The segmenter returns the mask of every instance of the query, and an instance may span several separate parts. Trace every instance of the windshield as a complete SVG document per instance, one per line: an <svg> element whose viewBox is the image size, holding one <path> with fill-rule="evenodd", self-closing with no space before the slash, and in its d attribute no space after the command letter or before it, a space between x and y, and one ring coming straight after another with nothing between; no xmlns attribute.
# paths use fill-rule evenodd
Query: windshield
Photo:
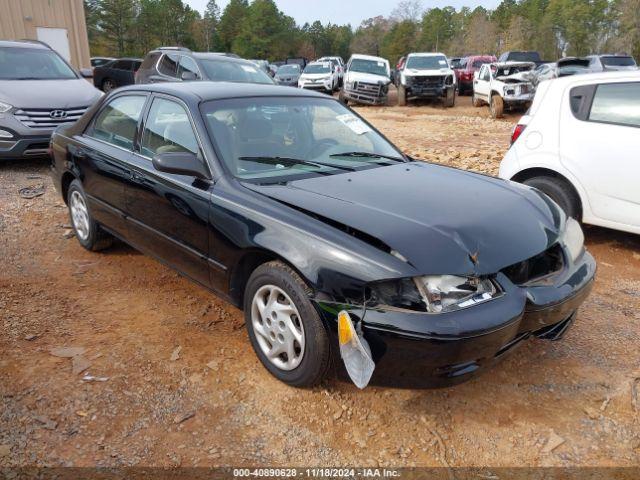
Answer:
<svg viewBox="0 0 640 480"><path fill-rule="evenodd" d="M299 74L300 72L300 66L298 65L283 65L277 70L277 74L280 75L292 75Z"/></svg>
<svg viewBox="0 0 640 480"><path fill-rule="evenodd" d="M535 52L511 52L508 56L508 61L527 61L536 62L540 61L540 55Z"/></svg>
<svg viewBox="0 0 640 480"><path fill-rule="evenodd" d="M631 67L636 66L635 60L631 57L627 56L602 56L601 59L602 63L606 66Z"/></svg>
<svg viewBox="0 0 640 480"><path fill-rule="evenodd" d="M404 160L399 151L352 112L334 99L302 97L258 97L210 101L204 104L202 109L210 134L225 165L232 174L241 179L263 183L280 182L308 176L329 175L355 169L376 167Z"/></svg>
<svg viewBox="0 0 640 480"><path fill-rule="evenodd" d="M214 81L224 81L246 83L273 84L271 77L255 65L251 64L230 61L207 59L199 59L199 63L205 74L208 79Z"/></svg>
<svg viewBox="0 0 640 480"><path fill-rule="evenodd" d="M519 73L528 72L533 69L533 65L512 65L510 66L505 66L499 67L495 73L495 77L499 77L513 75Z"/></svg>
<svg viewBox="0 0 640 480"><path fill-rule="evenodd" d="M7 80L35 79L40 80L69 79L74 79L78 78L73 70L54 52L50 50L23 48L7 47L5 48L0 48L0 79Z"/></svg>
<svg viewBox="0 0 640 480"><path fill-rule="evenodd" d="M407 61L406 68L411 69L429 69L431 70L436 69L447 68L448 64L445 56L410 56Z"/></svg>
<svg viewBox="0 0 640 480"><path fill-rule="evenodd" d="M376 75L384 76L386 77L388 75L386 63L382 61L369 60L361 59L352 59L349 67L349 71L365 73Z"/></svg>
<svg viewBox="0 0 640 480"><path fill-rule="evenodd" d="M473 69L478 70L485 64L489 64L492 63L492 60L474 60L472 66Z"/></svg>
<svg viewBox="0 0 640 480"><path fill-rule="evenodd" d="M308 74L314 74L327 73L331 72L330 63L326 63L310 64L305 68L303 73Z"/></svg>

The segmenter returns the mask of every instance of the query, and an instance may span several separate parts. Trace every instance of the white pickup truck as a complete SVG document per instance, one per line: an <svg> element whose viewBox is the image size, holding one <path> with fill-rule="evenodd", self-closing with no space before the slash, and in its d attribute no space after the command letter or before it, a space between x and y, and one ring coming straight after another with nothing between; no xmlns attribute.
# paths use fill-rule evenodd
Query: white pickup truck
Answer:
<svg viewBox="0 0 640 480"><path fill-rule="evenodd" d="M387 105L387 100L391 74L389 62L383 58L366 55L355 54L349 59L344 77L343 87L340 93L340 100L345 104L351 101L357 103L373 105Z"/></svg>
<svg viewBox="0 0 640 480"><path fill-rule="evenodd" d="M478 107L488 103L492 118L502 118L505 109L514 109L518 108L525 109L529 107L534 97L535 89L532 82L533 70L536 66L534 62L506 62L487 64L483 65L479 71L474 74L472 105Z"/></svg>
<svg viewBox="0 0 640 480"><path fill-rule="evenodd" d="M398 104L403 107L411 99L441 99L444 107L451 107L455 106L456 86L456 78L455 73L451 68L445 55L440 53L410 53L399 73L398 92Z"/></svg>

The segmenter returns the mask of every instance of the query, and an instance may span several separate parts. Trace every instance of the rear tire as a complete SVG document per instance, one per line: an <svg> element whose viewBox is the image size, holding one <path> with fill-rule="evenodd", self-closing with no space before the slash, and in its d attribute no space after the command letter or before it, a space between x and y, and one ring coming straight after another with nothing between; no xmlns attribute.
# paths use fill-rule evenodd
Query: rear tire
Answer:
<svg viewBox="0 0 640 480"><path fill-rule="evenodd" d="M107 94L113 90L117 88L117 87L116 83L112 80L108 78L102 81L102 89L105 94Z"/></svg>
<svg viewBox="0 0 640 480"><path fill-rule="evenodd" d="M560 206L567 215L579 221L580 221L580 200L572 186L560 178L548 176L541 176L528 179L522 182L525 185L536 188L544 193Z"/></svg>
<svg viewBox="0 0 640 480"><path fill-rule="evenodd" d="M406 106L407 104L406 94L406 90L404 86L400 83L397 90L398 104L400 106Z"/></svg>
<svg viewBox="0 0 640 480"><path fill-rule="evenodd" d="M318 313L309 299L312 291L294 270L280 261L272 261L258 267L252 274L245 289L244 302L245 322L253 348L264 367L274 376L284 383L296 387L311 387L320 383L327 374L330 361L330 346L328 333ZM293 342L292 350L287 349L288 342ZM275 292L275 300L271 301L271 292ZM269 355L271 351L280 353Z"/></svg>
<svg viewBox="0 0 640 480"><path fill-rule="evenodd" d="M503 118L504 114L504 100L497 94L492 94L490 102L490 110L492 118L496 119Z"/></svg>
<svg viewBox="0 0 640 480"><path fill-rule="evenodd" d="M97 222L92 218L81 182L76 179L70 183L67 194L67 201L71 223L76 237L79 243L87 250L96 252L111 247L114 238L102 230Z"/></svg>

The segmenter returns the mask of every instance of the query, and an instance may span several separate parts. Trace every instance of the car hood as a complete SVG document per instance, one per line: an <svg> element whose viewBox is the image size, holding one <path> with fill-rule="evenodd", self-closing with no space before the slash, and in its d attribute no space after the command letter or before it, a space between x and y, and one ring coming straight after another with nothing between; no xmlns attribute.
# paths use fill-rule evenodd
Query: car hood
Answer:
<svg viewBox="0 0 640 480"><path fill-rule="evenodd" d="M326 73L310 74L304 73L300 75L300 79L305 80L330 79L331 75L330 73Z"/></svg>
<svg viewBox="0 0 640 480"><path fill-rule="evenodd" d="M349 173L293 181L283 185L245 184L251 189L353 234L374 245L383 244L400 255L421 274L488 275L541 253L558 240L565 218L556 205L536 190L515 183L451 168L420 162L413 162Z"/></svg>
<svg viewBox="0 0 640 480"><path fill-rule="evenodd" d="M85 107L92 104L103 94L84 79L66 79L64 80L0 80L0 101L10 104L17 108L52 109L63 109L77 107Z"/></svg>
<svg viewBox="0 0 640 480"><path fill-rule="evenodd" d="M300 74L298 73L294 74L292 74L286 75L288 74L283 74L275 75L275 77L273 77L277 80L289 79L296 80L300 77Z"/></svg>
<svg viewBox="0 0 640 480"><path fill-rule="evenodd" d="M372 74L360 72L347 71L345 82L361 82L377 84L377 83L388 84L390 83L390 79L386 76Z"/></svg>
<svg viewBox="0 0 640 480"><path fill-rule="evenodd" d="M454 74L453 70L448 68L434 69L411 69L407 68L403 72L405 76L439 76L449 74Z"/></svg>

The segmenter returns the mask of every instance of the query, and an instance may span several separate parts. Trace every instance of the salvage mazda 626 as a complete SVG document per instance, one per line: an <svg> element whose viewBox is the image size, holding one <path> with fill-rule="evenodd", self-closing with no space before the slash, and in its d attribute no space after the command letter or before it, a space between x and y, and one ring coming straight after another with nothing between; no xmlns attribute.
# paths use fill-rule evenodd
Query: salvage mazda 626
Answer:
<svg viewBox="0 0 640 480"><path fill-rule="evenodd" d="M74 125L58 128L52 141L54 179L68 206L78 242L90 251L105 248L115 236L165 263L244 310L249 338L260 360L273 375L292 386L315 385L331 371L349 375L356 384L444 385L462 381L494 362L530 336L557 340L568 329L593 283L595 262L584 248L581 228L542 193L524 185L409 159L356 113L331 98L314 92L274 86L197 82L187 84L139 85L116 90L104 98Z"/></svg>

